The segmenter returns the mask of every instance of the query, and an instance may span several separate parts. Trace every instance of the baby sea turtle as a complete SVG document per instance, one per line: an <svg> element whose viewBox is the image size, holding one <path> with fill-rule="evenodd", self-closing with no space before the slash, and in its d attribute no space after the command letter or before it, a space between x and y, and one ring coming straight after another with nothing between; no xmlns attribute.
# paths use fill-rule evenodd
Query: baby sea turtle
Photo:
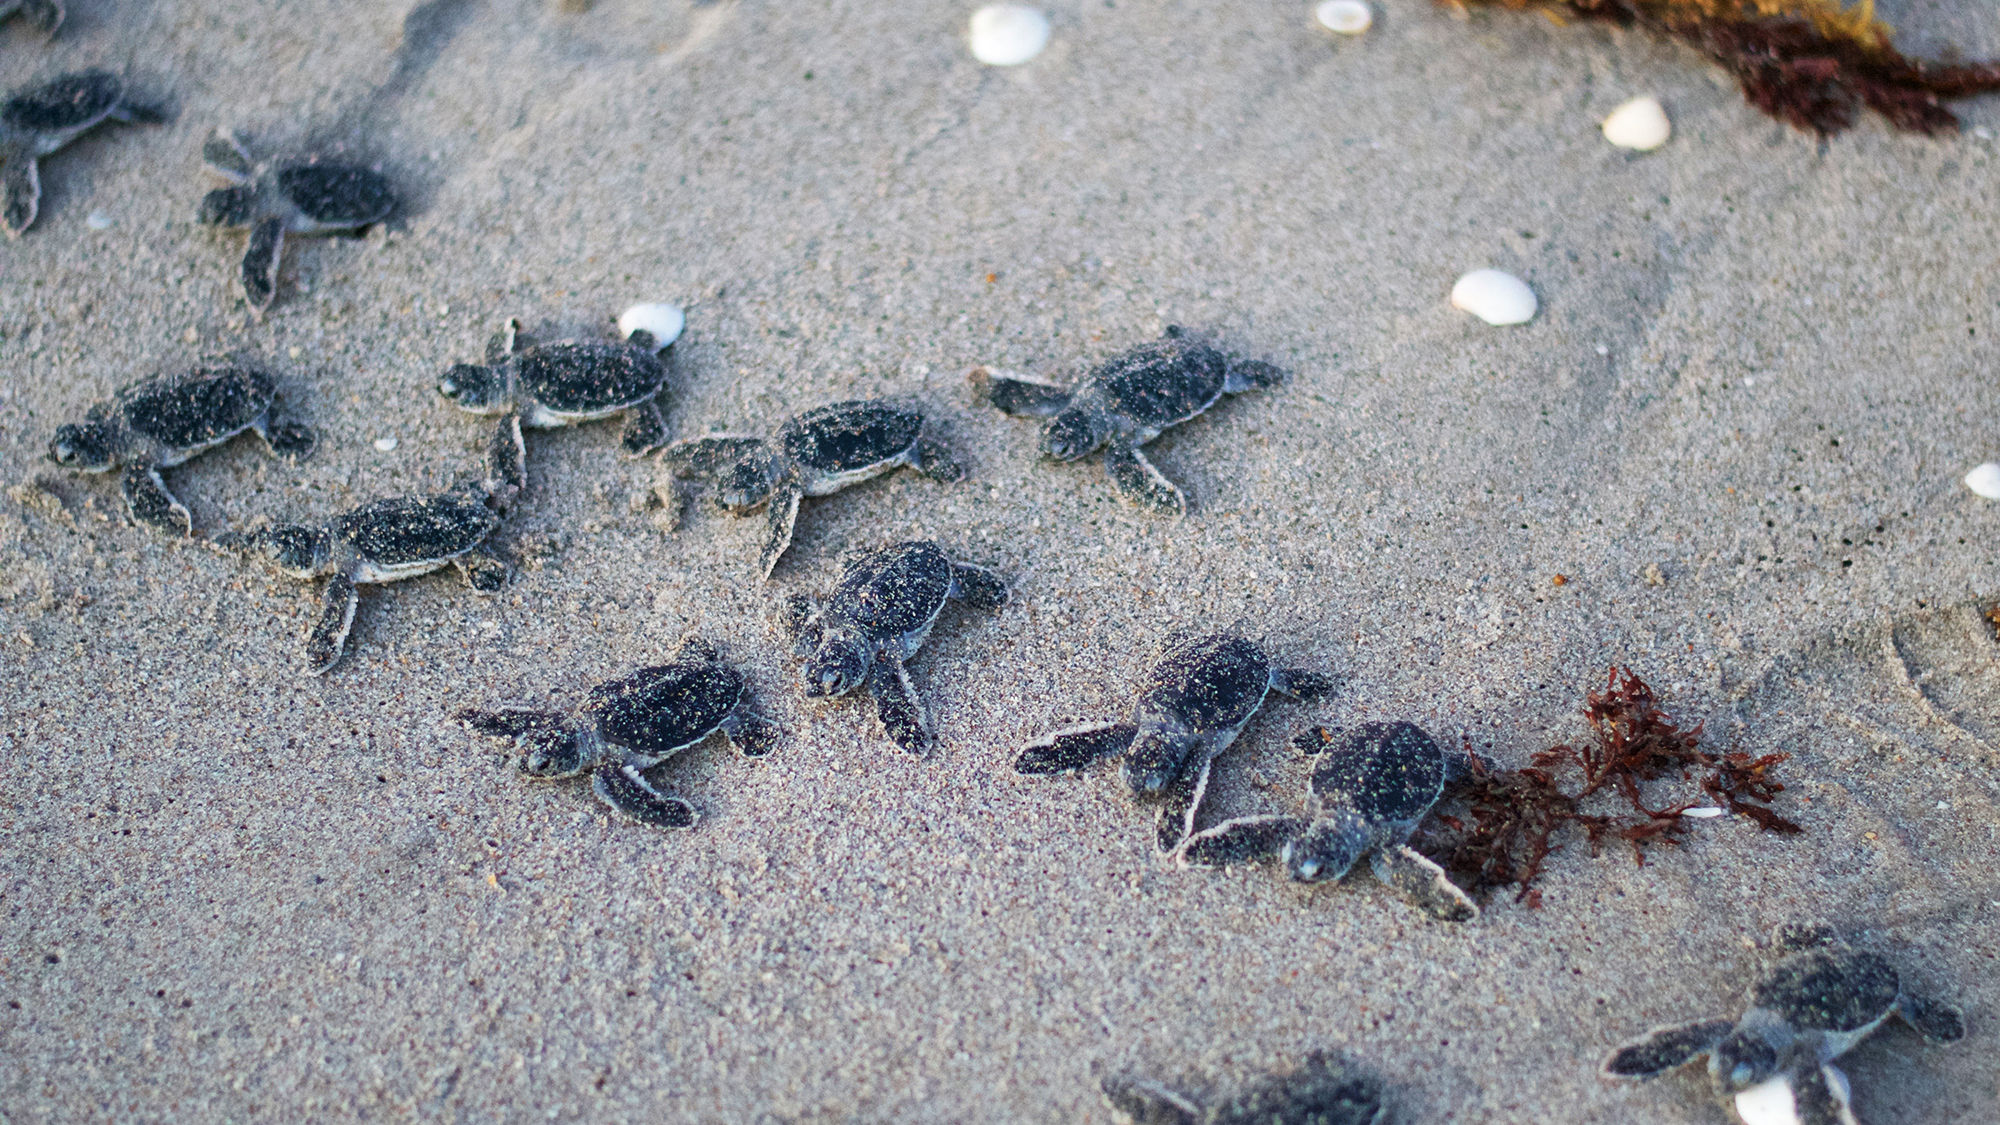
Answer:
<svg viewBox="0 0 2000 1125"><path fill-rule="evenodd" d="M13 16L19 15L35 25L45 36L53 37L63 21L65 14L64 6L57 0L0 0L0 23Z"/></svg>
<svg viewBox="0 0 2000 1125"><path fill-rule="evenodd" d="M520 752L518 767L525 776L541 779L567 778L590 771L594 792L606 804L631 819L663 828L691 828L699 816L686 800L661 792L644 774L654 766L721 731L745 756L760 757L772 750L777 735L771 723L752 708L741 672L721 662L714 646L691 637L669 663L642 668L594 687L574 714L523 708L460 711L456 717L481 735L511 738Z"/></svg>
<svg viewBox="0 0 2000 1125"><path fill-rule="evenodd" d="M449 564L457 568L467 585L482 594L499 590L510 568L485 545L526 479L519 442L509 445L503 433L493 443L486 477L464 480L448 491L426 496L388 498L367 503L318 526L281 525L246 534L231 533L216 537L216 545L229 550L258 553L279 572L300 579L326 578L320 612L307 638L308 674L323 674L341 658L356 609L359 585L391 583L425 574Z"/></svg>
<svg viewBox="0 0 2000 1125"><path fill-rule="evenodd" d="M783 423L774 439L721 435L676 442L668 448L664 461L676 477L714 482L718 506L735 515L745 515L765 505L769 527L758 563L760 578L767 578L790 543L801 497L827 495L904 465L941 484L962 481L966 470L935 440L924 435L925 416L917 410L882 400L836 402L810 410Z"/></svg>
<svg viewBox="0 0 2000 1125"><path fill-rule="evenodd" d="M1055 731L1026 746L1014 766L1023 775L1078 771L1100 758L1123 754L1122 777L1136 799L1161 802L1156 836L1161 852L1173 852L1192 831L1214 758L1230 746L1273 689L1300 700L1314 699L1332 690L1331 679L1311 671L1275 667L1258 645L1230 632L1171 640L1145 680L1132 721L1083 724Z"/></svg>
<svg viewBox="0 0 2000 1125"><path fill-rule="evenodd" d="M860 558L847 566L831 595L821 604L796 594L787 603L785 625L794 642L795 653L804 658L803 679L807 696L825 698L843 696L864 685L875 699L882 726L897 745L913 753L926 753L934 743L933 729L922 704L910 682L906 664L924 642L947 600L957 599L976 609L993 610L1006 604L1009 589L999 575L975 565L953 562L935 542L903 542Z"/></svg>
<svg viewBox="0 0 2000 1125"><path fill-rule="evenodd" d="M1100 1086L1118 1121L1134 1125L1378 1125L1386 1111L1378 1082L1337 1060L1316 1051L1293 1073L1262 1078L1228 1097L1202 1104L1152 1081L1133 1079L1107 1079Z"/></svg>
<svg viewBox="0 0 2000 1125"><path fill-rule="evenodd" d="M1104 447L1104 463L1115 489L1127 500L1146 510L1175 517L1186 513L1184 494L1147 460L1140 448L1166 429L1201 414L1223 396L1281 384L1286 373L1270 363L1237 360L1171 325L1160 339L1135 347L1102 363L1074 388L1065 388L981 366L969 373L977 394L1008 415L1048 418L1041 440L1041 455L1059 462L1073 461Z"/></svg>
<svg viewBox="0 0 2000 1125"><path fill-rule="evenodd" d="M1293 743L1308 755L1326 754L1309 779L1309 803L1318 806L1315 817L1249 816L1225 821L1188 838L1181 851L1182 862L1191 866L1217 866L1278 858L1295 881L1309 883L1341 879L1365 855L1377 878L1432 916L1444 921L1464 921L1478 915L1478 907L1436 864L1408 846L1407 841L1451 781L1469 771L1465 755L1445 752L1425 731L1408 722L1368 723L1338 734L1316 726L1298 736Z"/></svg>
<svg viewBox="0 0 2000 1125"><path fill-rule="evenodd" d="M276 296L280 258L285 234L318 235L357 231L388 218L398 203L388 178L370 169L346 163L313 160L258 164L233 134L222 131L203 144L203 160L212 172L230 182L229 186L213 190L202 199L198 218L205 225L251 230L239 275L249 307L259 315L270 306Z"/></svg>
<svg viewBox="0 0 2000 1125"><path fill-rule="evenodd" d="M1849 1083L1833 1062L1896 1014L1931 1042L1952 1042L1964 1037L1963 1017L1953 1006L1912 994L1891 964L1879 955L1851 948L1820 927L1785 926L1778 930L1773 944L1784 956L1747 991L1745 1012L1738 1018L1709 1020L1658 1029L1612 1053L1603 1066L1607 1077L1646 1080L1674 1070L1706 1054L1712 1089L1750 1125L1787 1121L1808 1125L1853 1125Z"/></svg>
<svg viewBox="0 0 2000 1125"><path fill-rule="evenodd" d="M438 392L461 409L475 414L508 416L502 425L552 429L625 413L626 423L621 443L627 455L639 457L665 442L665 427L658 400L668 375L668 366L657 354L673 341L658 342L648 331L635 331L624 341L569 341L519 347L519 321L510 319L488 343L484 365L455 364L439 379Z"/></svg>
<svg viewBox="0 0 2000 1125"><path fill-rule="evenodd" d="M38 212L40 192L38 160L54 153L103 122L159 123L167 119L160 109L128 102L125 81L109 71L93 70L63 75L45 83L12 93L0 107L0 187L4 187L4 208L0 208L0 224L10 236L19 236L32 224Z"/></svg>
<svg viewBox="0 0 2000 1125"><path fill-rule="evenodd" d="M91 406L84 422L59 426L48 450L58 464L87 473L122 469L122 490L133 521L170 534L193 535L191 515L166 488L158 470L180 464L246 430L255 432L273 453L297 461L309 455L317 442L314 432L300 423L274 418L275 385L272 377L259 369L238 363L216 362L180 374L137 381L118 390L112 400Z"/></svg>

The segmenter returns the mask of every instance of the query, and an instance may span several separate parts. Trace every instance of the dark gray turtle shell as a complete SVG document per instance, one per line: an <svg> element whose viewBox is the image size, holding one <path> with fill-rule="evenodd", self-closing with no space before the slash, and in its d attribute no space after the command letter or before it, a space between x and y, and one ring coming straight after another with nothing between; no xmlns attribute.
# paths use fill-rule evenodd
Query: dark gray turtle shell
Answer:
<svg viewBox="0 0 2000 1125"><path fill-rule="evenodd" d="M277 171L276 179L279 189L308 219L325 226L346 227L364 226L385 219L397 204L393 188L384 176L365 168L337 163L319 164L290 164Z"/></svg>
<svg viewBox="0 0 2000 1125"><path fill-rule="evenodd" d="M0 121L15 129L39 132L64 132L83 128L102 120L119 104L124 92L124 81L112 72L94 70L64 75L42 85L13 95L0 108Z"/></svg>
<svg viewBox="0 0 2000 1125"><path fill-rule="evenodd" d="M936 544L927 540L900 543L861 559L846 570L829 600L829 610L853 623L870 635L884 640L898 637L923 627L937 616L945 601L952 581L950 560Z"/></svg>
<svg viewBox="0 0 2000 1125"><path fill-rule="evenodd" d="M1439 800L1445 784L1445 757L1436 742L1420 728L1409 722L1367 723L1342 733L1311 778L1311 790L1323 799L1342 803L1372 821L1403 821L1419 819Z"/></svg>
<svg viewBox="0 0 2000 1125"><path fill-rule="evenodd" d="M667 378L667 365L647 349L623 343L565 342L532 347L515 358L517 384L549 410L563 414L600 412L638 404L657 394Z"/></svg>
<svg viewBox="0 0 2000 1125"><path fill-rule="evenodd" d="M1131 349L1102 363L1089 377L1110 408L1150 427L1165 427L1190 419L1215 402L1223 394L1228 363L1223 353L1205 343L1177 334L1171 334Z"/></svg>
<svg viewBox="0 0 2000 1125"><path fill-rule="evenodd" d="M335 519L334 534L352 545L363 558L375 563L392 566L443 560L462 554L483 541L497 526L501 517L472 492L460 491L425 497L398 497L374 501Z"/></svg>
<svg viewBox="0 0 2000 1125"><path fill-rule="evenodd" d="M1777 1013L1795 1028L1845 1032L1858 1030L1882 1018L1897 1001L1900 991L1899 975L1887 961L1873 953L1843 949L1811 951L1788 958L1751 988L1751 1003Z"/></svg>
<svg viewBox="0 0 2000 1125"><path fill-rule="evenodd" d="M1146 688L1139 699L1140 715L1156 714L1173 716L1198 731L1230 729L1246 720L1261 704L1270 683L1270 663L1259 647L1247 640L1227 633L1199 637L1170 647L1149 674Z"/></svg>
<svg viewBox="0 0 2000 1125"><path fill-rule="evenodd" d="M606 743L644 754L663 755L699 741L718 729L738 705L743 691L743 679L737 671L724 664L678 661L670 664L646 667L593 688L583 709Z"/></svg>
<svg viewBox="0 0 2000 1125"><path fill-rule="evenodd" d="M919 439L924 420L920 413L880 402L863 400L833 403L810 410L791 419L780 430L777 439L784 456L818 473L837 474L859 471L883 463L909 450Z"/></svg>
<svg viewBox="0 0 2000 1125"><path fill-rule="evenodd" d="M173 449L197 449L224 439L248 427L271 406L276 389L270 376L256 369L237 366L198 367L182 375L156 378L129 385L117 394L117 409L128 430Z"/></svg>

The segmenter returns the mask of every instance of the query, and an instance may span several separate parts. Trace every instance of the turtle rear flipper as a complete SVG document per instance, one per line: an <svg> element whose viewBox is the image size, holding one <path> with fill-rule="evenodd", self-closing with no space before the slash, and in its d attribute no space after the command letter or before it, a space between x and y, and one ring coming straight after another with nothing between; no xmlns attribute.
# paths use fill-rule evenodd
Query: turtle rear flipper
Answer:
<svg viewBox="0 0 2000 1125"><path fill-rule="evenodd" d="M509 564L483 545L451 560L467 587L482 593L494 593L503 587L511 572Z"/></svg>
<svg viewBox="0 0 2000 1125"><path fill-rule="evenodd" d="M795 480L787 478L778 483L768 500L766 538L758 559L759 581L766 581L780 558L788 548L793 536L797 514L804 492Z"/></svg>
<svg viewBox="0 0 2000 1125"><path fill-rule="evenodd" d="M1962 1013L1955 1007L1929 998L1904 995L1898 1001L1897 1014L1928 1041L1939 1043L1955 1042L1965 1036L1965 1027Z"/></svg>
<svg viewBox="0 0 2000 1125"><path fill-rule="evenodd" d="M1280 857L1286 844L1304 832L1308 825L1304 819L1274 815L1261 815L1230 819L1189 837L1180 850L1180 861L1185 866L1214 867L1275 860Z"/></svg>
<svg viewBox="0 0 2000 1125"><path fill-rule="evenodd" d="M1801 1058L1780 1074L1735 1094L1732 1105L1741 1120L1761 1125L1765 1122L1786 1122L1790 1125L1859 1125L1851 1106L1851 1089L1845 1074L1829 1063L1822 1064L1811 1058Z"/></svg>
<svg viewBox="0 0 2000 1125"><path fill-rule="evenodd" d="M650 399L629 409L621 440L623 455L633 458L641 457L659 448L665 443L666 426L657 400Z"/></svg>
<svg viewBox="0 0 2000 1125"><path fill-rule="evenodd" d="M1025 774L1045 774L1081 770L1097 760L1124 752L1137 735L1137 726L1111 721L1074 726L1053 732L1029 744L1016 759L1015 771Z"/></svg>
<svg viewBox="0 0 2000 1125"><path fill-rule="evenodd" d="M975 565L955 562L952 566L952 586L949 596L959 599L972 608L991 611L1004 606L1008 600L1009 590L1004 580L994 572Z"/></svg>
<svg viewBox="0 0 2000 1125"><path fill-rule="evenodd" d="M317 434L310 426L294 420L277 418L269 412L252 423L252 429L265 444L272 454L296 463L308 459L317 447Z"/></svg>
<svg viewBox="0 0 2000 1125"><path fill-rule="evenodd" d="M64 20L65 12L63 5L57 0L22 0L17 11L33 24L47 37L53 37Z"/></svg>
<svg viewBox="0 0 2000 1125"><path fill-rule="evenodd" d="M254 312L260 314L272 305L277 291L279 263L284 241L286 226L284 218L268 217L257 222L252 228L245 254L240 267L240 278L248 304Z"/></svg>
<svg viewBox="0 0 2000 1125"><path fill-rule="evenodd" d="M191 537L193 533L191 516L188 511L167 489L156 467L151 465L134 465L126 468L122 477L122 489L130 515L135 522L170 535Z"/></svg>
<svg viewBox="0 0 2000 1125"><path fill-rule="evenodd" d="M1461 889L1452 883L1441 867L1405 844L1378 848L1371 856L1371 866L1378 880L1397 891L1412 903L1433 917L1443 921L1462 922L1477 917L1479 910L1477 904Z"/></svg>
<svg viewBox="0 0 2000 1125"><path fill-rule="evenodd" d="M1008 415L1043 418L1050 418L1067 407L1074 395L1070 389L984 366L974 368L967 376L976 396Z"/></svg>
<svg viewBox="0 0 2000 1125"><path fill-rule="evenodd" d="M1617 1078L1649 1079L1675 1070L1710 1052L1735 1027L1732 1020L1709 1020L1651 1030L1643 1037L1617 1049L1601 1066L1605 1076Z"/></svg>
<svg viewBox="0 0 2000 1125"><path fill-rule="evenodd" d="M1197 1104L1157 1083L1135 1079L1106 1079L1100 1084L1103 1095L1120 1120L1132 1125L1195 1125L1202 1120L1202 1110Z"/></svg>
<svg viewBox="0 0 2000 1125"><path fill-rule="evenodd" d="M1172 517L1185 516L1187 508L1185 497L1179 488L1160 474L1135 444L1115 442L1106 447L1103 457L1105 467L1116 490L1128 501L1147 511Z"/></svg>
<svg viewBox="0 0 2000 1125"><path fill-rule="evenodd" d="M597 796L607 805L629 818L656 827L682 829L691 828L699 817L692 805L682 799L662 793L645 779L638 769L629 764L612 765L607 764L594 771L592 787Z"/></svg>
<svg viewBox="0 0 2000 1125"><path fill-rule="evenodd" d="M686 479L712 480L725 469L766 445L763 438L738 436L713 436L676 442L667 448L662 460L674 476Z"/></svg>
<svg viewBox="0 0 2000 1125"><path fill-rule="evenodd" d="M1311 701L1331 693L1335 685L1333 678L1306 669L1294 668L1274 669L1271 675L1271 688L1300 701Z"/></svg>
<svg viewBox="0 0 2000 1125"><path fill-rule="evenodd" d="M868 687L877 705L880 721L892 740L901 748L914 754L925 755L932 749L936 738L920 698L910 682L905 664L886 648L878 655L870 673Z"/></svg>
<svg viewBox="0 0 2000 1125"><path fill-rule="evenodd" d="M933 438L923 436L912 448L907 457L907 462L911 468L932 481L947 484L958 483L968 476L965 465L954 456L942 443Z"/></svg>
<svg viewBox="0 0 2000 1125"><path fill-rule="evenodd" d="M1287 381L1288 375L1283 369L1269 363L1258 361L1243 361L1229 364L1224 381L1224 392L1232 394L1240 394L1251 390L1279 386Z"/></svg>
<svg viewBox="0 0 2000 1125"><path fill-rule="evenodd" d="M515 737L533 731L559 728L564 718L560 713L530 708L500 708L495 710L463 709L454 715L455 720L465 724L478 734L494 737Z"/></svg>
<svg viewBox="0 0 2000 1125"><path fill-rule="evenodd" d="M751 711L739 711L724 721L721 729L744 757L760 758L768 754L775 748L778 738L778 729L769 719L762 715Z"/></svg>
<svg viewBox="0 0 2000 1125"><path fill-rule="evenodd" d="M322 594L320 613L308 637L306 648L309 675L320 675L331 669L341 659L358 604L358 586L350 575L341 571L330 577Z"/></svg>
<svg viewBox="0 0 2000 1125"><path fill-rule="evenodd" d="M1184 769L1163 795L1156 818L1156 847L1160 853L1170 855L1178 851L1193 833L1201 805L1211 774L1213 758L1205 757L1192 769Z"/></svg>
<svg viewBox="0 0 2000 1125"><path fill-rule="evenodd" d="M0 191L4 191L4 208L0 208L0 224L10 236L20 236L33 222L38 212L40 188L36 157L24 147L0 153Z"/></svg>

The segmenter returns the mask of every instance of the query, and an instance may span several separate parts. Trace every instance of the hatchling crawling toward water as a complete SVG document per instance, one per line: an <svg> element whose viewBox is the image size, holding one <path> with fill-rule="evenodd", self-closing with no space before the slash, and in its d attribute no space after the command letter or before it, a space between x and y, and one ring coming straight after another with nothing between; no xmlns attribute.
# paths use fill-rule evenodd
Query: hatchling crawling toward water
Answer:
<svg viewBox="0 0 2000 1125"><path fill-rule="evenodd" d="M397 198L387 177L370 169L342 162L309 160L258 164L234 135L223 131L203 144L204 163L230 185L210 192L201 201L198 217L202 224L251 231L239 275L251 311L259 315L274 302L285 235L325 235L357 231L387 219L397 206Z"/></svg>
<svg viewBox="0 0 2000 1125"><path fill-rule="evenodd" d="M0 0L0 22L5 22L10 17L18 15L36 26L45 36L53 37L64 19L65 11L59 0Z"/></svg>
<svg viewBox="0 0 2000 1125"><path fill-rule="evenodd" d="M246 430L255 432L274 454L296 461L309 456L317 441L312 429L274 416L275 382L269 374L247 365L217 361L178 375L141 380L119 389L111 400L91 406L84 422L59 426L49 448L50 457L60 465L84 472L122 471L122 492L133 521L171 535L193 535L192 517L166 488L159 470L180 464Z"/></svg>
<svg viewBox="0 0 2000 1125"><path fill-rule="evenodd" d="M976 393L1006 414L1048 419L1041 438L1041 455L1059 462L1075 461L1102 447L1104 465L1118 494L1144 510L1171 516L1184 515L1187 506L1181 490L1157 471L1140 449L1166 429L1195 417L1227 395L1282 384L1286 373L1269 363L1236 360L1174 325L1157 340L1135 347L1100 364L1072 389L981 366L969 373Z"/></svg>
<svg viewBox="0 0 2000 1125"><path fill-rule="evenodd" d="M897 745L913 753L926 753L934 743L935 733L920 699L910 682L906 663L923 644L947 601L959 600L976 609L993 610L1006 604L1009 589L999 576L979 566L952 561L938 545L927 540L900 543L850 563L830 595L821 604L799 595L787 602L785 624L794 641L795 653L806 660L802 671L806 695L819 698L841 697L865 685L875 701L883 727Z"/></svg>
<svg viewBox="0 0 2000 1125"><path fill-rule="evenodd" d="M4 189L4 206L0 208L0 224L10 236L20 236L35 220L39 208L40 190L38 160L59 150L105 121L158 124L167 119L162 110L129 101L123 78L109 71L93 70L64 75L42 84L17 91L0 104L0 189Z"/></svg>
<svg viewBox="0 0 2000 1125"><path fill-rule="evenodd" d="M936 440L925 435L925 417L916 409L882 400L843 401L812 409L785 422L774 438L717 435L677 442L668 448L663 461L676 477L713 482L717 505L739 517L765 507L768 529L758 562L759 578L767 578L790 544L801 498L829 494L901 467L908 467L937 482L953 483L963 479L966 471Z"/></svg>
<svg viewBox="0 0 2000 1125"><path fill-rule="evenodd" d="M1964 1037L1963 1017L1954 1007L1912 993L1894 967L1879 955L1846 946L1824 928L1788 926L1779 928L1772 944L1784 956L1747 991L1745 1013L1734 1019L1717 1019L1658 1029L1614 1052L1603 1065L1606 1076L1623 1079L1649 1079L1675 1070L1706 1054L1711 1089L1749 1125L1854 1125L1848 1078L1833 1062L1895 1015L1932 1042L1952 1042Z"/></svg>
<svg viewBox="0 0 2000 1125"><path fill-rule="evenodd" d="M1102 1090L1118 1121L1133 1125L1376 1125L1383 1119L1384 1105L1378 1082L1316 1051L1293 1073L1266 1077L1227 1097L1202 1103L1148 1080L1113 1079L1102 1082Z"/></svg>
<svg viewBox="0 0 2000 1125"><path fill-rule="evenodd" d="M652 767L720 732L748 757L762 757L773 748L777 735L772 725L752 707L741 672L721 662L713 645L690 638L670 663L643 668L594 687L574 714L521 708L460 711L456 717L481 735L511 738L520 752L518 768L527 778L556 779L591 773L593 791L607 805L633 820L663 828L692 828L699 815L687 801L660 791L645 775Z"/></svg>
<svg viewBox="0 0 2000 1125"><path fill-rule="evenodd" d="M448 565L455 566L468 586L484 594L500 589L510 568L485 545L521 488L525 476L520 447L496 439L485 478L466 479L447 492L423 496L389 498L366 503L319 526L281 525L246 534L231 533L215 538L219 548L258 555L281 573L300 579L326 578L319 612L305 645L309 674L328 672L341 658L358 603L359 585L391 583L426 574Z"/></svg>
<svg viewBox="0 0 2000 1125"><path fill-rule="evenodd" d="M1309 801L1318 807L1313 817L1254 816L1231 819L1188 837L1179 854L1184 865L1216 866L1272 859L1280 860L1292 879L1305 883L1340 880L1363 856L1369 859L1376 877L1436 919L1462 922L1478 915L1478 907L1436 864L1407 845L1408 838L1442 795L1448 783L1469 771L1465 754L1445 752L1426 732L1409 722L1368 723L1342 733L1314 727L1293 740L1304 753L1325 756L1309 779Z"/></svg>
<svg viewBox="0 0 2000 1125"><path fill-rule="evenodd" d="M670 370L659 354L673 343L636 330L624 341L566 341L520 347L518 320L510 320L489 342L484 365L458 364L449 369L438 382L438 392L467 413L503 416L504 427L556 428L624 414L626 421L621 443L627 456L639 456L658 448L666 440L659 400Z"/></svg>
<svg viewBox="0 0 2000 1125"><path fill-rule="evenodd" d="M1131 722L1092 722L1055 731L1028 745L1016 759L1015 770L1026 775L1079 771L1099 759L1122 754L1121 775L1135 799L1160 803L1156 838L1161 852L1174 852L1193 830L1214 759L1233 743L1272 690L1306 701L1331 691L1331 679L1305 669L1277 668L1257 644L1229 632L1171 640L1145 679Z"/></svg>

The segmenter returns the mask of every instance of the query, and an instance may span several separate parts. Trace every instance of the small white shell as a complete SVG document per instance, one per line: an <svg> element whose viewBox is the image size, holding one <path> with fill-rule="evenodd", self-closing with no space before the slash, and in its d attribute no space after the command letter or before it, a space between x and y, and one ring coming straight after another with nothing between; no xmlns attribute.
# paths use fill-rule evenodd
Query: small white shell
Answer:
<svg viewBox="0 0 2000 1125"><path fill-rule="evenodd" d="M2000 463L1988 462L1978 466L1965 475L1963 482L1967 488L1980 497L1991 500L2000 500Z"/></svg>
<svg viewBox="0 0 2000 1125"><path fill-rule="evenodd" d="M1368 5L1360 0L1323 0L1315 7L1315 17L1318 23L1330 31L1346 35L1359 35L1367 31L1372 24L1372 12Z"/></svg>
<svg viewBox="0 0 2000 1125"><path fill-rule="evenodd" d="M1671 123L1658 100L1650 96L1640 96L1629 100L1617 107L1602 122L1602 131L1607 141L1619 147L1640 151L1651 151L1664 145L1671 135Z"/></svg>
<svg viewBox="0 0 2000 1125"><path fill-rule="evenodd" d="M379 452L388 453L398 448L399 440L393 436L385 436L375 439L372 443L373 448Z"/></svg>
<svg viewBox="0 0 2000 1125"><path fill-rule="evenodd" d="M979 62L994 66L1016 66L1031 60L1045 48L1050 36L1050 24L1046 15L1038 9L1020 4L1002 3L988 5L975 11L969 24L969 45L974 56Z"/></svg>
<svg viewBox="0 0 2000 1125"><path fill-rule="evenodd" d="M643 303L631 306L618 316L617 325L621 336L629 337L634 331L645 330L653 336L658 349L662 350L673 343L682 333L685 323L684 311L677 306L663 303Z"/></svg>
<svg viewBox="0 0 2000 1125"><path fill-rule="evenodd" d="M1685 817L1696 818L1713 818L1723 816L1726 810L1718 807L1709 806L1705 807L1695 807L1684 809L1681 814Z"/></svg>
<svg viewBox="0 0 2000 1125"><path fill-rule="evenodd" d="M1538 301L1532 289L1521 279L1497 269L1486 268L1472 271L1460 277L1451 290L1450 301L1453 306L1476 316L1489 324L1498 326L1524 323L1533 318L1538 310Z"/></svg>
<svg viewBox="0 0 2000 1125"><path fill-rule="evenodd" d="M1746 1125L1800 1125L1795 1097L1787 1077L1780 1075L1735 1094L1735 1107L1737 1114Z"/></svg>

